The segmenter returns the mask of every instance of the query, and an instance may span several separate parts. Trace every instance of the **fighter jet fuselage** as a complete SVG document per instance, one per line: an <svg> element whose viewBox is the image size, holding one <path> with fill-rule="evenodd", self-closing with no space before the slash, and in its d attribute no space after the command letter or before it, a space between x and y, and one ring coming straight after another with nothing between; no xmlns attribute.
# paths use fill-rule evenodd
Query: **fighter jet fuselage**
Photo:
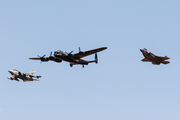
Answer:
<svg viewBox="0 0 180 120"><path fill-rule="evenodd" d="M37 79L33 79L33 77L38 78L42 77L40 76L38 76L34 75L35 71L31 71L30 73L23 73L19 71L15 70L10 70L7 72L12 73L10 74L14 76L8 78L8 79L13 80L19 81L19 79L21 79L25 82L26 81L35 81L33 80L39 81Z"/></svg>
<svg viewBox="0 0 180 120"><path fill-rule="evenodd" d="M164 60L171 59L166 56L164 57L157 56L152 53L148 50L144 48L145 49L140 49L140 50L145 58L141 60L144 62L152 62L152 64L157 65L162 64L160 63L167 64L171 62L167 61Z"/></svg>

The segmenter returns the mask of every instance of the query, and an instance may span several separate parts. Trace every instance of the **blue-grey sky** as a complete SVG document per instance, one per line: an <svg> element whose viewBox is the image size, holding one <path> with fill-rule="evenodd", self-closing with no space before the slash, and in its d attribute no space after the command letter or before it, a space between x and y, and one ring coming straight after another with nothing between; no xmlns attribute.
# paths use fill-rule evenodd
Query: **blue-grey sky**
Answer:
<svg viewBox="0 0 180 120"><path fill-rule="evenodd" d="M54 0L50 1L44 0L34 0L28 1L20 0L16 1L12 0L0 1L0 47L1 53L0 82L0 120L122 120L179 120L180 102L179 89L180 83L179 78L180 58L179 54L180 34L179 35L180 27L180 1L176 0L153 0L149 1L139 0L75 0ZM93 49L100 47L108 47L108 49L98 53L99 64L92 63L84 68L78 65L71 68L67 62L58 63L50 62L41 64L40 61L34 61L27 59L30 57L36 57L37 54L49 56L51 51L61 50L69 52L73 50L75 54L80 46L83 51ZM26 73L35 70L37 75L43 76L38 82L18 82L9 80L6 78L12 76L7 72L11 69L17 69ZM144 47L157 55L170 57L170 64L157 66L151 64L142 62L143 56L139 49ZM94 55L84 58L90 60L94 60Z"/></svg>

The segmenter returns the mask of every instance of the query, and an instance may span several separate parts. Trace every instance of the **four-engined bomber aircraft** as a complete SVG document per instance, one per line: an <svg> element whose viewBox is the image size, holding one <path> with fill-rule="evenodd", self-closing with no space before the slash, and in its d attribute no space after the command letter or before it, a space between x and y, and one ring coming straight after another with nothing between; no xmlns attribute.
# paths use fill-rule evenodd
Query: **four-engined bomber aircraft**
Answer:
<svg viewBox="0 0 180 120"><path fill-rule="evenodd" d="M158 65L162 63L162 64L166 64L171 63L169 61L165 61L165 60L170 59L170 58L166 56L164 57L157 56L152 53L146 49L144 48L145 49L140 49L140 50L145 58L140 61L147 62L152 62L153 65Z"/></svg>
<svg viewBox="0 0 180 120"><path fill-rule="evenodd" d="M79 53L73 54L72 53L73 51L70 52L70 53L64 52L59 50L54 52L54 56L52 56L52 52L51 52L49 57L45 57L45 55L41 57L38 54L38 58L30 58L28 59L37 60L41 60L42 62L46 62L50 60L53 61L60 63L60 62L64 61L69 62L71 67L74 65L78 65L79 64L83 66L84 68L84 65L88 65L90 63L94 63L92 62L98 63L97 55L97 51L98 52L102 51L108 48L106 47L102 47L100 48L87 51L81 51L79 46ZM81 58L88 56L92 54L95 54L95 60L91 61L87 61Z"/></svg>
<svg viewBox="0 0 180 120"><path fill-rule="evenodd" d="M24 82L29 81L38 81L40 80L36 80L41 77L42 76L37 75L33 75L35 74L35 71L31 71L30 73L23 73L17 70L9 70L8 72L12 74L10 75L14 75L12 77L8 77L8 79L13 80L19 81L18 77L19 78L22 79ZM37 79L33 79L33 77L37 78Z"/></svg>

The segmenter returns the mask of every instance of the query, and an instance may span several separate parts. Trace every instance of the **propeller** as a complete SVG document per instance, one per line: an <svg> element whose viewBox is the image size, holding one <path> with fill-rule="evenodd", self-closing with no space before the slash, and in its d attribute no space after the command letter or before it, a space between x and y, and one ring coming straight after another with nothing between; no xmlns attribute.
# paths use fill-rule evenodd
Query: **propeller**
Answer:
<svg viewBox="0 0 180 120"><path fill-rule="evenodd" d="M52 56L52 52L51 50L49 58L50 60L54 60L54 57Z"/></svg>
<svg viewBox="0 0 180 120"><path fill-rule="evenodd" d="M70 54L74 51L72 51L68 54Z"/></svg>
<svg viewBox="0 0 180 120"><path fill-rule="evenodd" d="M46 55L43 55L42 57L38 55L37 55L40 59L41 57L41 62L48 61L49 61L49 58L45 58Z"/></svg>
<svg viewBox="0 0 180 120"><path fill-rule="evenodd" d="M79 53L80 55L84 55L86 53L82 51L81 50L79 46L79 48Z"/></svg>
<svg viewBox="0 0 180 120"><path fill-rule="evenodd" d="M40 58L43 58L47 55L43 55L42 57L38 55L36 55Z"/></svg>
<svg viewBox="0 0 180 120"><path fill-rule="evenodd" d="M73 51L72 51L69 53L68 54L69 57L74 57L74 55L72 55Z"/></svg>

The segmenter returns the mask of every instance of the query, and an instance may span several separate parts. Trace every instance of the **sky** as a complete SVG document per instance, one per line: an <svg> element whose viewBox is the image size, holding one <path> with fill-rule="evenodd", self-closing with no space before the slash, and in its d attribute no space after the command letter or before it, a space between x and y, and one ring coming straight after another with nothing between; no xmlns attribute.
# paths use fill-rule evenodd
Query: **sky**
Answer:
<svg viewBox="0 0 180 120"><path fill-rule="evenodd" d="M1 53L0 72L0 120L97 120L175 120L179 120L180 102L179 90L180 92L179 70L180 66L179 62L180 56L178 55L180 40L180 21L180 6L179 8L180 1L176 0L153 0L149 1L139 0L81 0L33 0L29 1L19 0L4 0L0 2L0 49ZM82 51L90 50L101 47L108 47L108 49L98 53L98 64L92 63L87 66L75 65L71 68L68 62L56 63L51 61L44 63L37 61L30 60L27 58L45 55L48 57L51 51L61 50L63 51L77 53L79 45ZM41 75L40 81L28 82L18 81L12 81L6 78L11 76L7 71L12 69L16 69L25 73L35 70L37 75ZM153 65L147 62L142 62L143 56L139 49L146 48L156 55L170 57L170 64L164 65ZM83 58L87 60L94 60L94 55Z"/></svg>

